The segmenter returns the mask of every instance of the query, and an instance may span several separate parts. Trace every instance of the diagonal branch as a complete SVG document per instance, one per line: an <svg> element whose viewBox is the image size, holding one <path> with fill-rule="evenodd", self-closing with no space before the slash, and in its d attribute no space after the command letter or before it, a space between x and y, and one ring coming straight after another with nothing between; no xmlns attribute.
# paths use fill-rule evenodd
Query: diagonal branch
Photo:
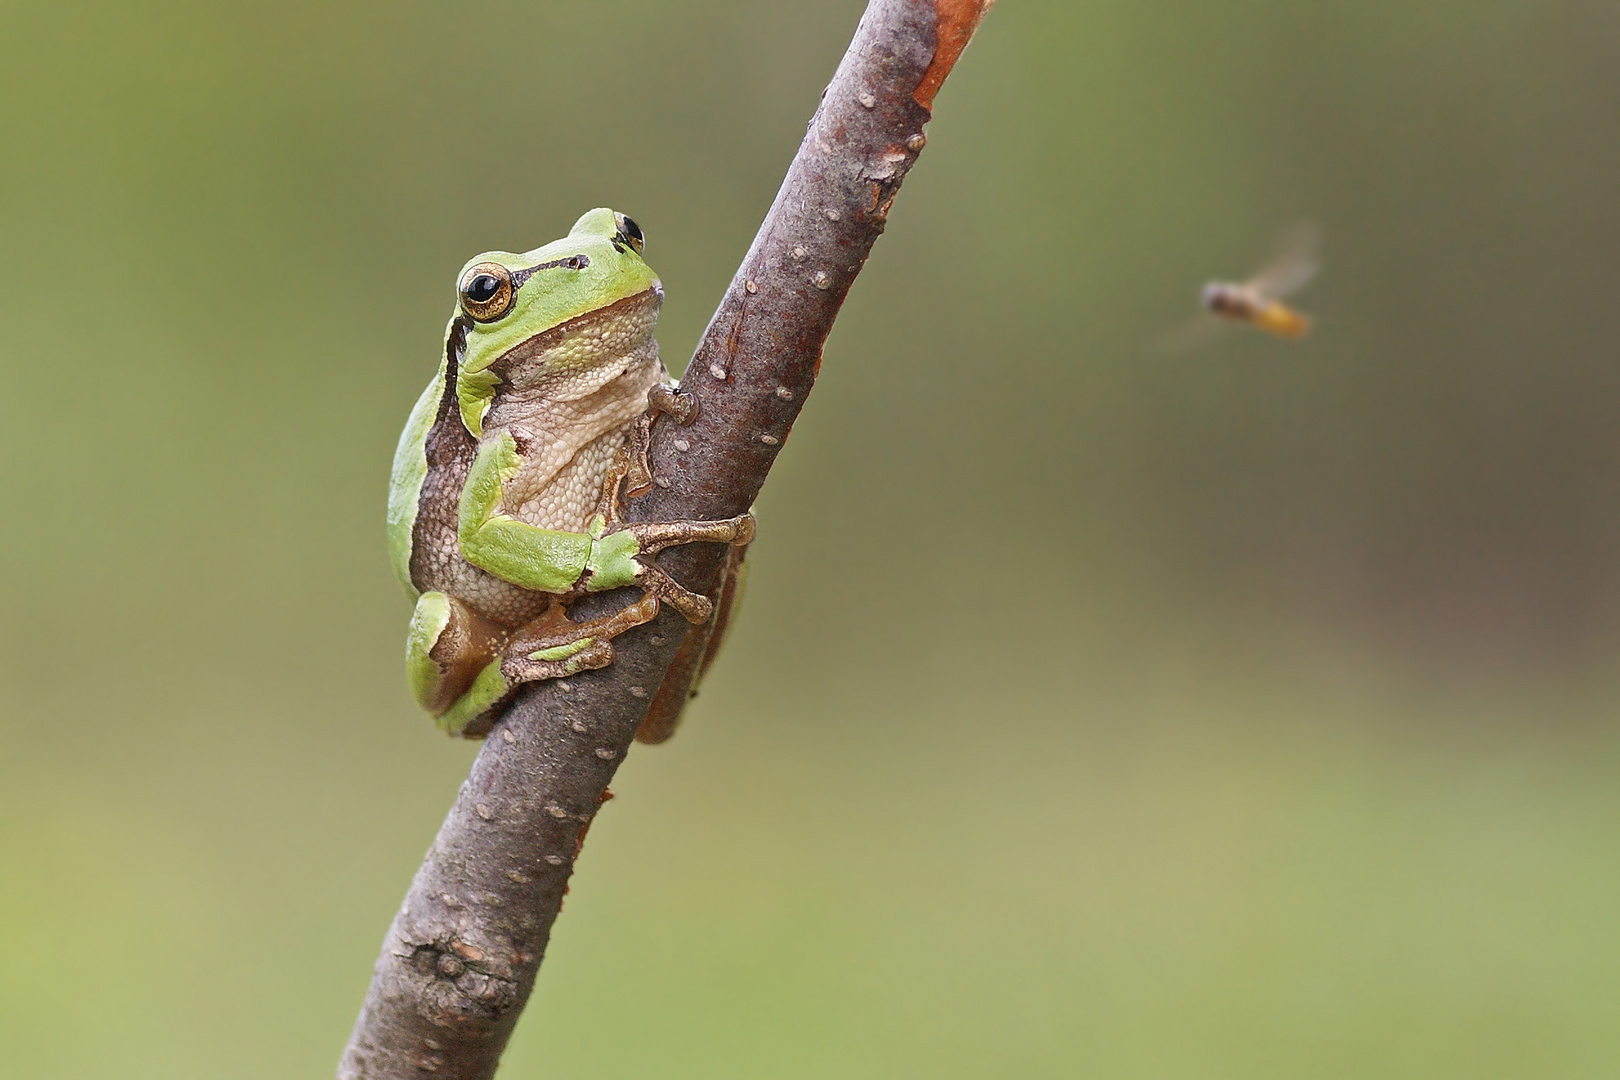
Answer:
<svg viewBox="0 0 1620 1080"><path fill-rule="evenodd" d="M477 1080L492 1076L530 991L586 831L680 642L685 622L668 608L653 623L617 638L611 667L524 688L483 747L388 932L363 1007L337 1071L342 1080L443 1076ZM663 416L652 430L651 463L659 484L627 508L629 520L720 519L743 512L753 503L813 384L835 315L879 234L899 185L921 150L934 96L993 0L871 0L769 213L702 338L682 385L701 405L695 422L680 428ZM712 593L722 562L718 545L695 545L666 552L660 564L691 588Z"/></svg>

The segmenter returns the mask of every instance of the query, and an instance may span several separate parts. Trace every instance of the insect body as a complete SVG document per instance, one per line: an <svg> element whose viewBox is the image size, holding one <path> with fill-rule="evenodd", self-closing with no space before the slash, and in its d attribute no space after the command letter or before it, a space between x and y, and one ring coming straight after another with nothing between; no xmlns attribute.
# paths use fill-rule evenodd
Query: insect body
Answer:
<svg viewBox="0 0 1620 1080"><path fill-rule="evenodd" d="M1210 282L1202 290L1201 305L1209 312L1226 320L1245 323L1280 337L1295 339L1305 336L1312 325L1311 319L1282 302L1282 298L1299 291L1314 277L1320 266L1317 250L1321 234L1313 225L1297 226L1288 234L1274 259L1254 277L1242 283Z"/></svg>
<svg viewBox="0 0 1620 1080"><path fill-rule="evenodd" d="M1251 283L1212 282L1203 287L1202 303L1206 310L1220 317L1249 324L1277 336L1296 339L1304 336L1310 329L1311 321L1309 317L1293 309L1281 301L1266 295Z"/></svg>

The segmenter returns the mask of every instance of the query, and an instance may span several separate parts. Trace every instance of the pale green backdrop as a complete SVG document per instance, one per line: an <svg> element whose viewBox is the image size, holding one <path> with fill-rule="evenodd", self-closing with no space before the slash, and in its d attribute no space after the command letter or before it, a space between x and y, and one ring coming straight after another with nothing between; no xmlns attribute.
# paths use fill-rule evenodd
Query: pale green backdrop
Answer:
<svg viewBox="0 0 1620 1080"><path fill-rule="evenodd" d="M503 1077L1072 1077L1171 1080L1595 1078L1620 1075L1620 426L1620 13L1600 0L1002 1L940 96L927 147L829 344L822 379L762 499L749 605L727 654L675 742L632 755L590 843ZM534 246L600 203L636 216L669 292L661 340L679 368L761 216L862 6L857 0L730 0L218 5L178 2L0 4L0 1073L32 1080L329 1076L388 921L474 750L442 739L407 700L400 668L407 605L383 555L382 498L394 436L433 365L457 267L478 250ZM1299 219L1323 224L1327 269L1303 300L1320 332L1297 346L1238 333L1190 355L1148 348L1191 315L1203 279L1244 274Z"/></svg>

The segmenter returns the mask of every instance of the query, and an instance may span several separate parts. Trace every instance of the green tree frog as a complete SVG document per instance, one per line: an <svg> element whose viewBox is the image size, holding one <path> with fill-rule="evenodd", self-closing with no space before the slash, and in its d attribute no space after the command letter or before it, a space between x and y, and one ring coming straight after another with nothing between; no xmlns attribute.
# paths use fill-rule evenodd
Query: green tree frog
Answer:
<svg viewBox="0 0 1620 1080"><path fill-rule="evenodd" d="M640 734L645 742L667 737L694 683L716 648L737 589L741 555L754 534L751 514L722 521L622 522L622 495L647 485L646 435L656 410L690 421L691 400L678 393L659 357L653 332L662 299L661 282L643 258L644 236L633 220L601 207L583 215L564 238L526 253L486 252L463 267L438 369L410 415L395 454L388 503L389 548L396 573L416 602L407 637L407 679L414 697L450 735L482 737L519 684L607 666L613 659L612 638L655 617L662 602L674 606L692 626L675 665L653 698ZM668 546L703 541L728 545L728 575L714 599L686 590L656 566L652 557ZM629 586L640 590L641 598L609 616L573 620L570 606L584 595Z"/></svg>

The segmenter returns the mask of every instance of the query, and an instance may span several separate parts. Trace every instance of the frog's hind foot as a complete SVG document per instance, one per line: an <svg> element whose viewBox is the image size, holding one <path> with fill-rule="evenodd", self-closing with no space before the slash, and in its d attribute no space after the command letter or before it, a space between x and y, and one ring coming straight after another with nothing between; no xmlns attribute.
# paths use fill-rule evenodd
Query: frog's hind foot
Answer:
<svg viewBox="0 0 1620 1080"><path fill-rule="evenodd" d="M658 612L658 600L649 594L616 612L598 619L576 622L567 618L560 603L522 630L505 649L501 662L501 673L510 682L538 681L563 677L608 666L614 658L611 640L630 629L650 621Z"/></svg>
<svg viewBox="0 0 1620 1080"><path fill-rule="evenodd" d="M612 663L615 653L608 639L587 637L562 645L537 649L529 653L512 653L503 657L500 663L501 676L510 684L541 681L567 677L584 671L605 668Z"/></svg>

